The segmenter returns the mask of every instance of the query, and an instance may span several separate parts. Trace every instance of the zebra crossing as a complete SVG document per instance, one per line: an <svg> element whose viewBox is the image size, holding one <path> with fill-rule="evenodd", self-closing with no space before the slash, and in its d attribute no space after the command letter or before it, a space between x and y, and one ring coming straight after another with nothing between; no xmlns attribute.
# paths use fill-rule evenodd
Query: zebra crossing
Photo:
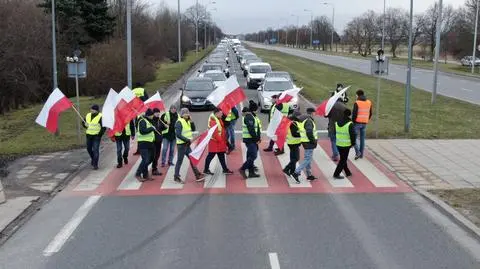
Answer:
<svg viewBox="0 0 480 269"><path fill-rule="evenodd" d="M271 152L266 152L262 150L269 141L264 141L259 146L259 156L255 163L261 177L244 180L238 173L238 169L246 158L246 148L243 143L237 142L237 149L227 156L227 163L230 169L234 171L234 175L224 175L217 157L211 162L210 169L215 175L207 176L204 182L195 182L193 172L187 160L185 160L180 170L180 175L186 184L179 184L173 180L174 166L161 168L163 175L154 177L153 181L140 182L135 179L135 172L140 162L139 156L131 156L129 164L119 169L115 168L114 160L97 171L91 171L83 179L78 179L67 190L68 195L93 195L112 196L161 195L213 194L255 194L322 193L395 193L412 191L409 187L371 155L367 154L364 159L353 161L354 153L352 149L349 163L349 167L353 174L350 178L334 179L332 175L337 164L330 159L331 153L330 145L328 140L321 140L318 147L314 151L312 166L312 172L318 179L314 181L307 181L303 173L299 184L282 172L289 160L289 149L285 146L285 154L276 156ZM204 166L203 159L198 166L201 172Z"/></svg>

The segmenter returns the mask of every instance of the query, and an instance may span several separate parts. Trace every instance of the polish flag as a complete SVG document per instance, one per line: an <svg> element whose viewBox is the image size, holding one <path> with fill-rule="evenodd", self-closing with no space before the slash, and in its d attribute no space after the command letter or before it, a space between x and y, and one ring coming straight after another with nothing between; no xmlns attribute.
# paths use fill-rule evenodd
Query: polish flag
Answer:
<svg viewBox="0 0 480 269"><path fill-rule="evenodd" d="M290 102L290 101L298 96L298 94L302 88L293 88L295 89L291 89L283 91L279 97L277 104L286 103Z"/></svg>
<svg viewBox="0 0 480 269"><path fill-rule="evenodd" d="M36 119L36 123L46 128L49 132L54 133L58 130L58 121L60 113L64 111L73 106L73 104L57 87L50 95L45 103L45 104Z"/></svg>
<svg viewBox="0 0 480 269"><path fill-rule="evenodd" d="M277 109L275 109L274 113L267 128L267 133L266 133L268 137L275 141L279 149L283 149L286 138L288 132L288 128L289 128L292 121L290 120L285 116Z"/></svg>
<svg viewBox="0 0 480 269"><path fill-rule="evenodd" d="M211 103L217 107L222 110L222 111L226 116L230 112L231 108L237 105L245 100L246 96L243 89L239 85L236 76L231 76L228 78L223 86L221 86L212 92L207 98Z"/></svg>
<svg viewBox="0 0 480 269"><path fill-rule="evenodd" d="M149 98L149 99L145 101L145 103L146 107L152 109L157 108L161 111L165 111L165 106L163 101L160 95L157 90L157 93Z"/></svg>
<svg viewBox="0 0 480 269"><path fill-rule="evenodd" d="M196 139L194 140L198 140L196 146L189 155L189 158L194 165L197 166L210 140L217 128L217 125L215 125L206 131L205 131Z"/></svg>
<svg viewBox="0 0 480 269"><path fill-rule="evenodd" d="M135 96L131 90L127 86L121 90L116 99L115 112L115 123L112 129L113 133L117 132L121 132L125 128L126 124L136 118L136 116L146 111L148 109L143 102L139 98Z"/></svg>
<svg viewBox="0 0 480 269"><path fill-rule="evenodd" d="M316 109L316 113L321 116L328 116L328 115L336 102L339 98L342 95L351 87L349 86L336 93L328 99L323 101Z"/></svg>
<svg viewBox="0 0 480 269"><path fill-rule="evenodd" d="M118 93L112 89L111 88L104 103L102 109L102 126L111 129L113 129L115 124L115 108L117 103L117 99Z"/></svg>

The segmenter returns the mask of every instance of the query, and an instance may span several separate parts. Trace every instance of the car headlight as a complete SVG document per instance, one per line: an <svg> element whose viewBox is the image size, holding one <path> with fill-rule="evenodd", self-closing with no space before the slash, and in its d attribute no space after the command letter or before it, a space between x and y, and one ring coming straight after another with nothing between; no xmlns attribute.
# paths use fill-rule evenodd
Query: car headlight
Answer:
<svg viewBox="0 0 480 269"><path fill-rule="evenodd" d="M266 97L263 98L264 102L265 103L271 103L271 99L272 98Z"/></svg>
<svg viewBox="0 0 480 269"><path fill-rule="evenodd" d="M190 98L184 95L183 95L181 99L183 103L184 102L190 102Z"/></svg>

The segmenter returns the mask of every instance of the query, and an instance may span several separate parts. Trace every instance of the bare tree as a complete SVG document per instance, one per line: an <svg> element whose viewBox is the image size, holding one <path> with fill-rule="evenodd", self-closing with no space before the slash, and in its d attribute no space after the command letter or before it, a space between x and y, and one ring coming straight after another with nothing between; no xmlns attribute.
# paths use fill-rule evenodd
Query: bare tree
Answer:
<svg viewBox="0 0 480 269"><path fill-rule="evenodd" d="M399 45L403 42L405 42L408 34L408 14L406 10L395 8L391 8L387 10L385 17L385 38L389 43L391 47L391 51L394 58L396 57L396 51Z"/></svg>
<svg viewBox="0 0 480 269"><path fill-rule="evenodd" d="M322 50L325 50L327 44L330 44L331 34L332 29L331 20L325 16L320 16L322 17L317 17L313 20L314 38L320 40L320 41L322 48Z"/></svg>
<svg viewBox="0 0 480 269"><path fill-rule="evenodd" d="M436 40L435 36L437 29L437 23L439 15L439 8L438 3L433 4L425 13L423 18L424 22L422 31L425 36L425 38L428 43L430 47L430 60L433 60L433 54L436 44ZM442 19L440 27L441 31L441 34L445 34L450 30L454 22L455 14L453 7L451 5L447 6L444 6L442 12Z"/></svg>

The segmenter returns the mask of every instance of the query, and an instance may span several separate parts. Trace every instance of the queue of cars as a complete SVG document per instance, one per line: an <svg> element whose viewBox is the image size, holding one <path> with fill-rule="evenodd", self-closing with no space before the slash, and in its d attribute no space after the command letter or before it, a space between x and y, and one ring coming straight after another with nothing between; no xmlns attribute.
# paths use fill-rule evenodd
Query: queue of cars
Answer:
<svg viewBox="0 0 480 269"><path fill-rule="evenodd" d="M180 106L192 109L213 109L213 105L206 99L211 92L223 85L230 75L229 55L231 50L235 54L247 81L247 89L257 89L258 104L262 112L270 111L272 105L271 96L280 94L286 90L297 88L295 81L288 72L280 71L273 71L271 65L265 62L252 52L242 46L240 41L236 40L223 39L215 49L198 71L197 76L189 79L181 89ZM298 99L294 98L288 104L295 110L298 106Z"/></svg>

